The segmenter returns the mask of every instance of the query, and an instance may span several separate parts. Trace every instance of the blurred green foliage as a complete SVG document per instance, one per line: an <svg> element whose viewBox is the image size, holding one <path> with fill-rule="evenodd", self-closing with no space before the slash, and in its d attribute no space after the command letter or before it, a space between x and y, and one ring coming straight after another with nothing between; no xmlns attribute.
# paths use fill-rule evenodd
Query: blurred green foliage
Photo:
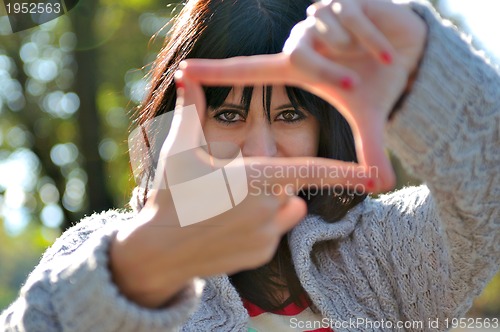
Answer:
<svg viewBox="0 0 500 332"><path fill-rule="evenodd" d="M152 42L151 37L168 23L175 10L180 8L176 2L166 1L125 0L120 2L107 0L86 0L79 3L69 14L35 28L12 34L4 7L0 7L0 308L5 307L16 295L20 286L47 246L55 240L57 234L85 215L108 208L126 206L134 182L128 164L127 140L131 113L140 101L146 84L144 77L163 41L167 28ZM89 183L97 177L102 172L102 179L91 189ZM91 77L85 77L85 73L92 73ZM94 199L98 195L104 199Z"/></svg>
<svg viewBox="0 0 500 332"><path fill-rule="evenodd" d="M65 228L85 215L105 208L125 206L134 183L129 169L127 149L127 137L130 124L130 113L141 100L146 83L144 76L162 43L168 25L153 42L150 37L161 29L180 6L177 2L145 0L84 0L67 15L34 29L12 34L3 7L0 6L0 309L5 307L16 297L20 286L44 251ZM500 316L500 274L494 280L477 300L471 314L478 315ZM103 206L89 199L89 182L102 170L103 178L97 185L104 198L97 201L105 201L108 197L112 200ZM395 159L400 186L419 183L406 174ZM91 81L81 73L92 73ZM96 151L88 151L89 146Z"/></svg>

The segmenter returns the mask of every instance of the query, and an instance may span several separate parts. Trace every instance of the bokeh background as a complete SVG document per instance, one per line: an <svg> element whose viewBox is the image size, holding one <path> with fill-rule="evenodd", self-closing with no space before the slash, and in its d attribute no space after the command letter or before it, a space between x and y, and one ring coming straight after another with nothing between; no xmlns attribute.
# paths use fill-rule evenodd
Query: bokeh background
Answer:
<svg viewBox="0 0 500 332"><path fill-rule="evenodd" d="M169 28L169 20L182 6L179 2L150 0L83 0L69 14L35 28L13 34L4 7L0 4L0 312L17 296L19 288L38 261L44 250L67 228L86 215L114 207L125 207L135 184L130 170L127 149L127 137L131 125L130 117L136 105L141 101L147 82L145 76ZM500 317L500 274L495 277L475 303L469 315L475 317ZM438 0L434 2L445 15L465 29L472 30L474 25L467 21L468 14L477 19L477 12L464 12L459 0ZM399 177L398 186L419 183L403 172L398 162L393 161Z"/></svg>

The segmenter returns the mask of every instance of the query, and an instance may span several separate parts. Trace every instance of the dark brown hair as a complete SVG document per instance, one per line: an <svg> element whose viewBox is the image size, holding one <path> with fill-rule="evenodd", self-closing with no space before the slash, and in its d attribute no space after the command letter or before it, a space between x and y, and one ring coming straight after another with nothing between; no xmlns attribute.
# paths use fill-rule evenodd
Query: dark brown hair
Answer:
<svg viewBox="0 0 500 332"><path fill-rule="evenodd" d="M305 18L307 8L312 2L308 0L196 0L188 1L176 19L162 49L153 65L150 75L150 88L144 101L138 110L136 121L140 125L159 115L174 110L176 95L173 77L181 61L188 58L223 58L261 54L270 54L280 52L293 26ZM256 304L266 310L275 310L290 302L299 303L299 298L303 291L294 269L289 250L286 236L284 236L272 261L264 266L255 270L239 272L230 278L242 297ZM320 133L318 156L348 161L356 161L354 143L351 131L346 121L335 108L316 96L297 88L286 87L286 92L293 106L306 109L318 119L320 124ZM314 195L303 193L302 197L307 200L309 213L319 215L327 222L335 222L344 216L348 210L364 199L365 195L356 195L325 193L320 192ZM229 94L231 87L211 87L205 89L207 105L214 108L220 106ZM286 303L275 297L278 290L287 288L291 295ZM253 87L245 87L242 100L249 107ZM149 177L155 165L145 157L145 176ZM266 104L270 103L271 90L268 86L266 93L268 100Z"/></svg>

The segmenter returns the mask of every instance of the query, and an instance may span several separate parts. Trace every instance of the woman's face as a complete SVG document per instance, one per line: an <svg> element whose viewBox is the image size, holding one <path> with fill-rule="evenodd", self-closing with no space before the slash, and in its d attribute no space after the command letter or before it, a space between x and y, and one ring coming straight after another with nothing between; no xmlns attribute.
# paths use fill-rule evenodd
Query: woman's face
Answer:
<svg viewBox="0 0 500 332"><path fill-rule="evenodd" d="M319 133L319 125L317 119L305 109L295 109L291 104L284 87L276 87L272 88L272 93L269 122L265 108L264 88L258 87L254 88L249 110L247 111L241 101L243 89L239 88L232 89L225 101L220 107L215 109L211 108L207 109L207 115L203 131L208 142L231 142L239 146L244 156L292 157L297 156L317 156Z"/></svg>

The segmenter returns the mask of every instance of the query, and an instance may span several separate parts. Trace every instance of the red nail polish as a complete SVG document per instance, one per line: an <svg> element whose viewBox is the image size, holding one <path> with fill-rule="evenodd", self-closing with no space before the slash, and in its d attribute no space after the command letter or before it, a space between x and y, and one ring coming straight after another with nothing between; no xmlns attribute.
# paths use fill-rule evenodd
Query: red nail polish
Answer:
<svg viewBox="0 0 500 332"><path fill-rule="evenodd" d="M181 80L176 80L175 82L177 90L178 89L184 89L185 87L184 82Z"/></svg>
<svg viewBox="0 0 500 332"><path fill-rule="evenodd" d="M380 55L380 56L382 60L385 64L391 64L392 62L392 57L389 52L383 51Z"/></svg>
<svg viewBox="0 0 500 332"><path fill-rule="evenodd" d="M343 89L344 88L345 90L349 90L353 88L353 80L349 77L343 77L340 82Z"/></svg>
<svg viewBox="0 0 500 332"><path fill-rule="evenodd" d="M183 73L181 70L177 70L174 75L174 81L177 89L184 89L185 87L183 79Z"/></svg>

